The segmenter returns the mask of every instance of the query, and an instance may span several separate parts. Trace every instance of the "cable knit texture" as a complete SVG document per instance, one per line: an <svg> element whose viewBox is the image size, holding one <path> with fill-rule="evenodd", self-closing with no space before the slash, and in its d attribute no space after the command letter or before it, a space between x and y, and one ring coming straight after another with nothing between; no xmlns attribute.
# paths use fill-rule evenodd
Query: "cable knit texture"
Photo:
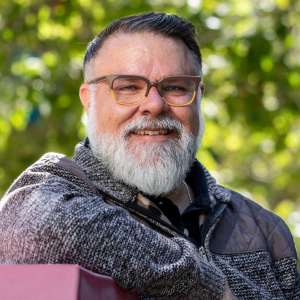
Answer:
<svg viewBox="0 0 300 300"><path fill-rule="evenodd" d="M262 208L237 194L218 186L205 169L205 174L210 196L214 210L204 244L198 249L185 237L149 218L134 212L134 204L139 191L113 179L103 164L93 156L91 150L80 143L76 149L73 162L67 166L61 163L65 158L62 154L48 153L21 174L6 193L0 203L0 262L5 264L14 263L75 263L96 272L112 276L121 287L136 291L145 299L222 299L227 281L234 295L241 299L299 299L299 279L296 267L296 254L291 236L285 225L272 214L262 209L263 223L251 216ZM242 239L243 234L249 235ZM273 237L267 238L270 233Z"/></svg>

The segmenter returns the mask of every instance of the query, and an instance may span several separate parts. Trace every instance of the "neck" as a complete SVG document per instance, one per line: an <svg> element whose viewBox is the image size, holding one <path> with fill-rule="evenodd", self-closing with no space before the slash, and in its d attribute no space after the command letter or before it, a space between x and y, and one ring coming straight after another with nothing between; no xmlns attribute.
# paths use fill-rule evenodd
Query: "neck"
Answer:
<svg viewBox="0 0 300 300"><path fill-rule="evenodd" d="M180 185L173 191L166 195L166 197L172 201L178 208L181 214L189 205L190 205L194 198L193 195L191 188L187 185L185 181Z"/></svg>

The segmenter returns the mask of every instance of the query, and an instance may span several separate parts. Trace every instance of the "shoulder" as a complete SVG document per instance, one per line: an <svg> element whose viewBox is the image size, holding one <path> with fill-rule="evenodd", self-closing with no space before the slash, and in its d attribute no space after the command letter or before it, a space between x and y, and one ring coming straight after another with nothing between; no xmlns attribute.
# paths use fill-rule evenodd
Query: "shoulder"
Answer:
<svg viewBox="0 0 300 300"><path fill-rule="evenodd" d="M296 252L292 236L285 222L278 216L272 212L262 207L262 206L241 194L237 192L230 190L231 198L224 212L223 217L220 221L215 232L214 246L220 250L230 253L237 252L239 253L253 251L266 251L270 253L274 259L278 259L286 257L296 257ZM218 246L218 244L223 246Z"/></svg>
<svg viewBox="0 0 300 300"><path fill-rule="evenodd" d="M34 163L27 168L16 178L7 191L5 195L6 196L11 193L21 188L27 187L27 186L36 184L41 183L48 177L52 174L54 175L56 173L55 170L57 170L57 165L56 167L58 161L65 157L63 154L55 153L50 152L45 154L39 159Z"/></svg>
<svg viewBox="0 0 300 300"><path fill-rule="evenodd" d="M61 188L66 189L69 187L76 188L80 187L83 191L90 190L84 180L84 173L76 163L68 158L64 155L59 153L50 152L45 154L39 159L22 172L9 188L3 198L2 206L6 199L13 195L20 193L30 193L39 190L51 190L61 192Z"/></svg>

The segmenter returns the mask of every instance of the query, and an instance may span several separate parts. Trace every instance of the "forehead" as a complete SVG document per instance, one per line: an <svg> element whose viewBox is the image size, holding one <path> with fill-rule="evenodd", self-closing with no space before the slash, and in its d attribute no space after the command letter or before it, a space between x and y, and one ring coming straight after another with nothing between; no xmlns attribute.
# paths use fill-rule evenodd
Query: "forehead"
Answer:
<svg viewBox="0 0 300 300"><path fill-rule="evenodd" d="M92 77L101 75L116 74L125 74L142 75L157 80L163 77L171 75L190 74L195 74L195 61L191 52L181 40L167 37L162 35L150 32L139 32L137 33L120 33L114 34L107 39L97 53L95 57L89 63L87 67L87 76Z"/></svg>

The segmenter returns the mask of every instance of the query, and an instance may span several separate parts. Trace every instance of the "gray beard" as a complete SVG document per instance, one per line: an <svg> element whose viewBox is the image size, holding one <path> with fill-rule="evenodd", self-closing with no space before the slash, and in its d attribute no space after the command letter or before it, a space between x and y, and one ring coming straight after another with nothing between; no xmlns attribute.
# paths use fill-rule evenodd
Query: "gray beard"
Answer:
<svg viewBox="0 0 300 300"><path fill-rule="evenodd" d="M108 134L98 133L96 129L96 117L93 109L90 109L87 118L87 133L93 154L106 166L116 180L123 182L128 185L135 187L142 192L149 195L157 196L167 194L172 191L183 182L194 160L195 154L198 147L197 138L192 134L187 132L179 121L166 117L161 117L154 120L146 117L141 118L132 122L123 129L118 136L113 136ZM150 143L130 144L127 135L135 129L156 128L176 130L179 137L172 139L162 143Z"/></svg>

